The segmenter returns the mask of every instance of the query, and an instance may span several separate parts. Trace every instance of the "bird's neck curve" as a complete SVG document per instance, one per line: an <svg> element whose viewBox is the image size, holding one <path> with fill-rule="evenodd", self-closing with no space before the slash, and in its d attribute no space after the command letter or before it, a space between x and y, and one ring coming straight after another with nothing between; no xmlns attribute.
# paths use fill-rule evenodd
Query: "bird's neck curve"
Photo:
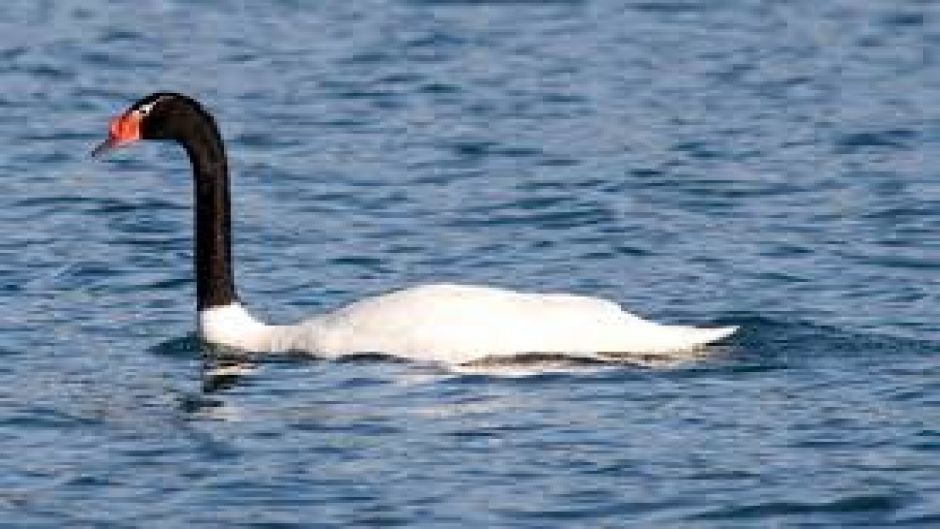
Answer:
<svg viewBox="0 0 940 529"><path fill-rule="evenodd" d="M197 310L201 311L216 307L226 306L237 302L232 261L231 236L231 211L229 177L224 146L217 127L209 114L204 114L189 122L179 140L185 149L192 165L194 181L194 224L195 270L197 290Z"/></svg>

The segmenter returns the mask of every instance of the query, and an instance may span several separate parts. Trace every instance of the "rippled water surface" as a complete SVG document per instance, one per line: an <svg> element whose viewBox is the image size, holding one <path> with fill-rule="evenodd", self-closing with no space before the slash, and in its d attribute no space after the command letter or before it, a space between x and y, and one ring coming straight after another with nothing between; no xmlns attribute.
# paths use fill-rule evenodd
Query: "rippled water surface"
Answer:
<svg viewBox="0 0 940 529"><path fill-rule="evenodd" d="M306 527L310 526L601 527L937 526L940 522L940 280L940 100L940 6L927 0L501 1L191 2L13 1L0 6L0 523L13 527ZM217 116L231 156L238 287L251 309L273 321L289 321L374 293L421 282L456 281L600 295L660 321L742 325L737 337L686 363L464 371L371 357L335 362L303 358L223 358L194 339L190 180L183 154L175 145L141 145L98 163L86 155L105 132L108 117L155 89L182 91L201 99Z"/></svg>

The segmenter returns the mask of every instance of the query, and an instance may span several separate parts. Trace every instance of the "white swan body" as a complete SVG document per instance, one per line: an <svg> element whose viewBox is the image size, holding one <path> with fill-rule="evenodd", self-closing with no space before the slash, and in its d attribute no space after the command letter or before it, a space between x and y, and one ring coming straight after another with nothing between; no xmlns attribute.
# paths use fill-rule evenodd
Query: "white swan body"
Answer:
<svg viewBox="0 0 940 529"><path fill-rule="evenodd" d="M533 294L480 286L446 285L425 285L397 291L365 299L294 325L267 325L256 320L238 303L203 310L199 316L199 335L208 342L258 352L302 352L330 358L357 353L375 352L416 360L455 364L461 364L488 357L536 353L559 353L577 356L595 356L599 353L669 354L695 349L733 334L735 327L701 328L657 324L627 313L614 303L603 299L566 294Z"/></svg>

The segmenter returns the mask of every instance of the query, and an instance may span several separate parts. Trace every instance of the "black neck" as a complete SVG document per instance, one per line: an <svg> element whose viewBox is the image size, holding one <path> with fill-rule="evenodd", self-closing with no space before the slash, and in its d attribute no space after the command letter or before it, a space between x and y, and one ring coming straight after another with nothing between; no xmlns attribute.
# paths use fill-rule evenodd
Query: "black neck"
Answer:
<svg viewBox="0 0 940 529"><path fill-rule="evenodd" d="M231 242L229 177L223 144L217 128L211 117L205 114L202 119L190 124L181 140L192 164L194 178L195 242L195 269L197 288L197 309L201 310L230 304L237 300L232 262Z"/></svg>

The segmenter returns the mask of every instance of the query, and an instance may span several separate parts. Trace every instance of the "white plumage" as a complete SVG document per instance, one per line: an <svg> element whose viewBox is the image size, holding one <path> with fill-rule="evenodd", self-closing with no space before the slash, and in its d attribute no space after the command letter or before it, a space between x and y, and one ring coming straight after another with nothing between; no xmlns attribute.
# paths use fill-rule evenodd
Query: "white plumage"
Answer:
<svg viewBox="0 0 940 529"><path fill-rule="evenodd" d="M365 299L294 325L267 325L255 320L239 303L200 312L200 336L209 342L259 352L303 352L330 358L356 353L375 352L416 360L460 364L488 357L535 353L559 353L577 356L595 356L599 353L669 354L687 351L728 336L735 331L736 327L700 328L657 324L627 313L614 303L603 299L566 294L535 294L488 287L456 285L425 285L397 291Z"/></svg>

